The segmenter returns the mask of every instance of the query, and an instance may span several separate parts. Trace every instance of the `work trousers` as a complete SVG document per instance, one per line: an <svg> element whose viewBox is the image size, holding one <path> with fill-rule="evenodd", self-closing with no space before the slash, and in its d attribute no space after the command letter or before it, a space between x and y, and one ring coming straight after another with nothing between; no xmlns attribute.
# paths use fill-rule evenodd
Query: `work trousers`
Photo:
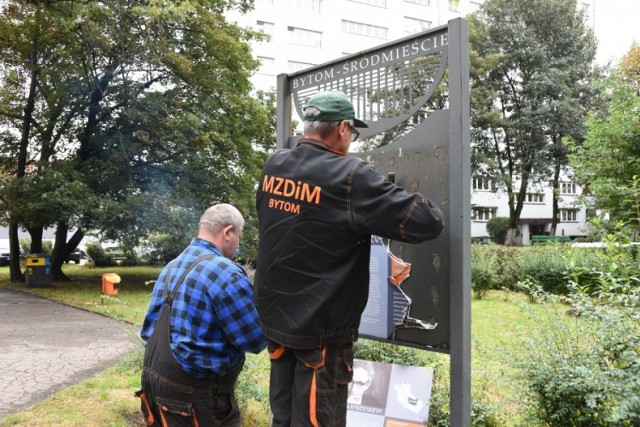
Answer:
<svg viewBox="0 0 640 427"><path fill-rule="evenodd" d="M141 408L148 426L154 426L185 427L189 426L212 427L241 427L240 409L235 399L233 388L237 377L242 367L242 363L236 370L207 387L198 388L176 383L158 375L155 371L144 370L142 377L142 390L138 393L142 400Z"/></svg>
<svg viewBox="0 0 640 427"><path fill-rule="evenodd" d="M351 343L340 345L329 345L314 349L293 349L269 340L268 346L271 363L270 386L270 404L273 415L272 427L342 427L346 425L346 416L348 385L353 375L353 347Z"/></svg>

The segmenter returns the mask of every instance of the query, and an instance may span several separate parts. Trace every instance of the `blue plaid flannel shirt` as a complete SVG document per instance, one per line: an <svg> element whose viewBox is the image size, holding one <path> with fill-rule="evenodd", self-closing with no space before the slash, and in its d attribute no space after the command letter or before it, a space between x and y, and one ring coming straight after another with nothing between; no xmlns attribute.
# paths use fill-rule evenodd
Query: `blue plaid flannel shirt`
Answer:
<svg viewBox="0 0 640 427"><path fill-rule="evenodd" d="M245 352L257 353L266 347L266 342L260 330L258 316L254 303L252 286L243 269L230 260L224 257L216 246L202 239L194 238L191 243L176 259L170 273L169 294L172 292L177 280L193 261L202 256L213 254L220 255L212 260L203 261L189 273L178 290L171 311L171 348L176 359L184 371L202 379L212 373L223 376L241 361ZM164 303L163 295L164 281L169 267L165 267L155 283L150 304L141 332L142 339L147 341L151 335L158 319Z"/></svg>

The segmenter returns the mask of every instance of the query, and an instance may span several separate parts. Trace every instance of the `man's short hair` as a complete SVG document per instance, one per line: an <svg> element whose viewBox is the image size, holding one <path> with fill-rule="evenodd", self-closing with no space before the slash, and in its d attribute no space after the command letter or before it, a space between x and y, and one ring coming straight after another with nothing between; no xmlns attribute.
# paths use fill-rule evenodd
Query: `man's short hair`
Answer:
<svg viewBox="0 0 640 427"><path fill-rule="evenodd" d="M210 206L202 215L199 222L199 230L203 229L203 228L213 235L215 235L221 231L225 226L232 225L237 230L242 230L244 226L244 220L242 215L239 210L232 205L223 203Z"/></svg>
<svg viewBox="0 0 640 427"><path fill-rule="evenodd" d="M321 114L321 111L314 107L308 107L305 109L304 132L306 134L316 134L325 137L331 134L335 128L339 125L341 121L334 121L330 122L320 121L313 120Z"/></svg>

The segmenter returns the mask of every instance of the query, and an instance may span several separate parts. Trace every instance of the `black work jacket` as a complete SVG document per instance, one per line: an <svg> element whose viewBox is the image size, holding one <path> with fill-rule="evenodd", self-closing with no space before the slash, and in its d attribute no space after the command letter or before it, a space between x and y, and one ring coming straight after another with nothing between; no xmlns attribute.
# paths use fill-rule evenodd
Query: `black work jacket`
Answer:
<svg viewBox="0 0 640 427"><path fill-rule="evenodd" d="M266 336L289 347L300 348L315 348L325 344L347 343L357 340L360 318L368 300L370 243L373 235L416 244L439 236L444 228L442 212L430 199L418 193L411 194L387 180L368 163L358 158L335 152L323 141L303 138L294 149L279 150L267 158L257 190L257 209L259 221L259 245L255 283L255 298L262 329Z"/></svg>

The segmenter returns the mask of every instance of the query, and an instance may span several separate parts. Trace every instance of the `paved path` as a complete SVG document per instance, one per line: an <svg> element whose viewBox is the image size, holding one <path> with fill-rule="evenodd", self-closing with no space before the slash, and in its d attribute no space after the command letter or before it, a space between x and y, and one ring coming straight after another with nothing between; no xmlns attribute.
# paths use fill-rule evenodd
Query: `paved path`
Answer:
<svg viewBox="0 0 640 427"><path fill-rule="evenodd" d="M122 360L142 342L138 336L139 328L97 314L74 308L23 292L0 288L0 419L26 408L64 388L90 377Z"/></svg>

